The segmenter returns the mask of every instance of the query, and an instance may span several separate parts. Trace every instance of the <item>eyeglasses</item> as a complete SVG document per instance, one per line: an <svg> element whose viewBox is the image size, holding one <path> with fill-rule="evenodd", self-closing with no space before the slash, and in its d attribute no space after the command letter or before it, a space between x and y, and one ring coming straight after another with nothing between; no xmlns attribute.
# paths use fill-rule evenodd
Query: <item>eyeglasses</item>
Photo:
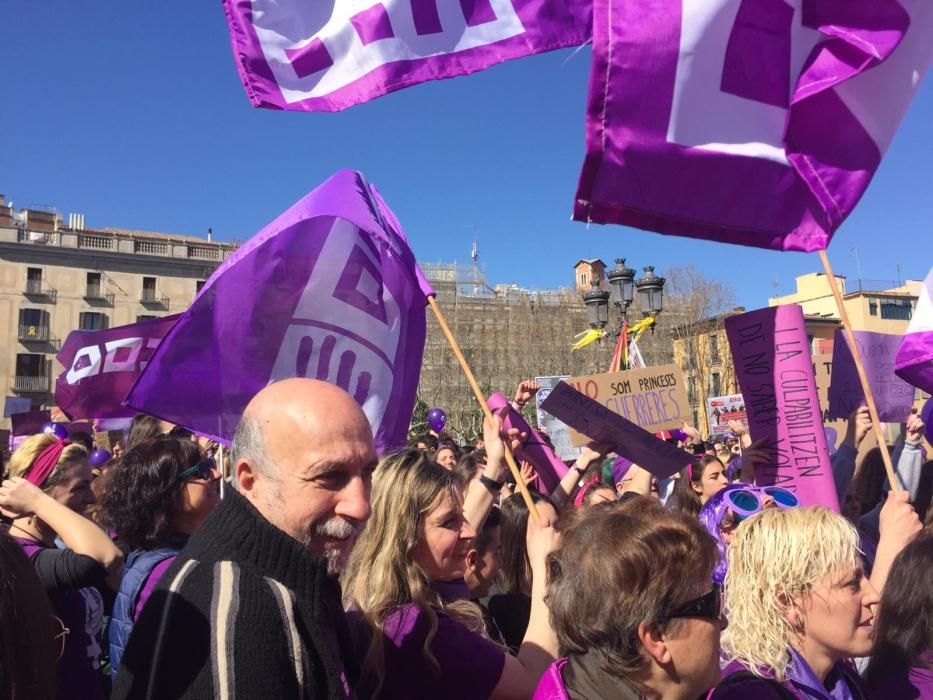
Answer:
<svg viewBox="0 0 933 700"><path fill-rule="evenodd" d="M70 633L70 629L64 626L63 621L55 615L51 616L57 625L58 632L53 636L53 640L58 644L58 659L61 659L63 655L67 637Z"/></svg>
<svg viewBox="0 0 933 700"><path fill-rule="evenodd" d="M721 584L715 582L711 591L700 597L685 602L660 617L661 622L679 618L698 617L718 621L722 614L722 591Z"/></svg>
<svg viewBox="0 0 933 700"><path fill-rule="evenodd" d="M210 456L203 459L191 467L178 474L178 481L184 481L188 479L195 478L210 480L214 479L214 472L217 467L214 457Z"/></svg>
<svg viewBox="0 0 933 700"><path fill-rule="evenodd" d="M784 509L796 507L800 504L798 497L792 492L784 488L771 486L761 487L753 487L749 486L727 492L726 497L731 508L740 521L762 510L763 504L763 495L770 496L777 507Z"/></svg>

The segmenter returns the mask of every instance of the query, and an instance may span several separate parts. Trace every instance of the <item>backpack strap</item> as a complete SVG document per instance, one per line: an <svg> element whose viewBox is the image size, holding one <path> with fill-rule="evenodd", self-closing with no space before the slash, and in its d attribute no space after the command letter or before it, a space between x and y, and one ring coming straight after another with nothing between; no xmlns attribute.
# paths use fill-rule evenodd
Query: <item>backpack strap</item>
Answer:
<svg viewBox="0 0 933 700"><path fill-rule="evenodd" d="M747 670L742 670L733 673L721 680L720 682L709 696L710 700L715 700L716 692L721 688L740 683L752 681L766 684L772 688L783 700L797 700L796 696L781 684L776 681L758 676Z"/></svg>

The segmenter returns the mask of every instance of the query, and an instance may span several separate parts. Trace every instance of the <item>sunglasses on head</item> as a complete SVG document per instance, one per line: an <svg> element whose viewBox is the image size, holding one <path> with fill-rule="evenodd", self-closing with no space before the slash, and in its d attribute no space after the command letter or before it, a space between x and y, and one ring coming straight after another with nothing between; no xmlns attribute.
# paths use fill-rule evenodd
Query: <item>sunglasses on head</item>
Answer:
<svg viewBox="0 0 933 700"><path fill-rule="evenodd" d="M715 582L711 591L697 598L686 601L661 616L660 621L666 621L679 618L698 617L718 621L722 614L722 591L721 584Z"/></svg>
<svg viewBox="0 0 933 700"><path fill-rule="evenodd" d="M777 507L785 509L800 506L799 498L792 492L784 488L771 486L759 487L749 487L729 491L726 495L730 509L735 513L736 517L740 521L762 510L764 501L763 496L770 496Z"/></svg>
<svg viewBox="0 0 933 700"><path fill-rule="evenodd" d="M214 457L210 456L203 459L191 467L181 472L178 476L179 481L187 480L192 478L196 478L208 480L212 480L216 469L216 462Z"/></svg>

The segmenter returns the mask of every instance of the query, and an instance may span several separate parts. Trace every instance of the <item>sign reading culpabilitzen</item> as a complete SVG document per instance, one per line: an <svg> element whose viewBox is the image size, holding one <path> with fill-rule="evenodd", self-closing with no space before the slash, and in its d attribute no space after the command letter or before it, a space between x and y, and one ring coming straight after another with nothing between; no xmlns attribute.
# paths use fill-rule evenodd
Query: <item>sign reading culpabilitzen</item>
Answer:
<svg viewBox="0 0 933 700"><path fill-rule="evenodd" d="M646 430L653 432L681 427L690 414L686 389L681 369L675 364L625 371L570 378L565 381L576 390ZM590 440L574 430L571 435L574 446L584 445Z"/></svg>
<svg viewBox="0 0 933 700"><path fill-rule="evenodd" d="M803 506L824 505L838 512L839 508L830 462L803 313L800 305L781 305L726 318L725 326L742 395L745 399L750 436L753 440L766 439L763 448L769 458L767 462L756 466L756 484L781 486L796 492Z"/></svg>

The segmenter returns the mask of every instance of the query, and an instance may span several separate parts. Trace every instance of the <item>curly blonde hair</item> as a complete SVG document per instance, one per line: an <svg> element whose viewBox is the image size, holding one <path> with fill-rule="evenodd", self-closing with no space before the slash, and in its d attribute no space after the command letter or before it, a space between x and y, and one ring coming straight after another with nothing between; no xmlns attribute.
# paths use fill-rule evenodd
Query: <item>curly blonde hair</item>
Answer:
<svg viewBox="0 0 933 700"><path fill-rule="evenodd" d="M752 516L737 529L734 540L727 550L728 569L724 584L728 624L722 635L722 649L728 661L737 660L758 676L764 668L770 670L778 681L784 682L789 661L789 650L796 635L787 613L797 603L806 598L819 581L857 565L859 556L858 535L854 527L843 517L824 507L786 509L770 508Z"/></svg>
<svg viewBox="0 0 933 700"><path fill-rule="evenodd" d="M349 562L341 578L345 606L358 608L373 632L363 667L363 676L367 686L372 683L374 697L381 688L385 674L383 634L387 618L402 606L413 605L427 618L430 627L421 653L430 671L440 673L440 667L430 648L437 629L437 609L474 632L485 635L485 626L480 608L469 601L443 602L432 588L430 579L412 557L421 536L424 516L445 494L456 509L462 509L462 493L457 475L433 463L421 450L409 449L384 456L376 469L373 480L370 519L355 545Z"/></svg>
<svg viewBox="0 0 933 700"><path fill-rule="evenodd" d="M11 454L7 472L9 477L24 477L37 459L45 449L58 440L55 436L44 434L37 434L29 437ZM55 467L46 479L40 486L42 490L46 491L56 485L65 474L64 466L68 463L88 458L88 452L84 446L77 444L70 444L64 448Z"/></svg>

